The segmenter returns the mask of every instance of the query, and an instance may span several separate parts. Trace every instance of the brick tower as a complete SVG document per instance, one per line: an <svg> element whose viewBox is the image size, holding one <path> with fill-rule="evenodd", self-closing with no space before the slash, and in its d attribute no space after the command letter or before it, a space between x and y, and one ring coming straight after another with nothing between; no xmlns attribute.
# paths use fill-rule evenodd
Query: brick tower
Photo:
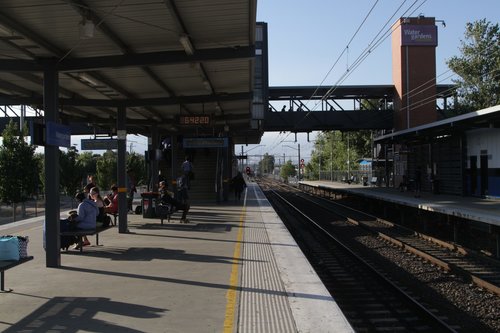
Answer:
<svg viewBox="0 0 500 333"><path fill-rule="evenodd" d="M397 94L394 100L394 126L397 131L437 121L436 104L436 72L435 49L437 45L437 30L434 17L421 17L401 18L393 25L392 41L393 71L393 80Z"/></svg>

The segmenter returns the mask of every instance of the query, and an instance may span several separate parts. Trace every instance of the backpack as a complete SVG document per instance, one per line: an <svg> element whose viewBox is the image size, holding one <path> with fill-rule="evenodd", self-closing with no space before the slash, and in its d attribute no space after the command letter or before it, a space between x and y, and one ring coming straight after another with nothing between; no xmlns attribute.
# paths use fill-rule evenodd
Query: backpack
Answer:
<svg viewBox="0 0 500 333"><path fill-rule="evenodd" d="M185 187L184 176L181 176L177 178L177 190L180 191Z"/></svg>

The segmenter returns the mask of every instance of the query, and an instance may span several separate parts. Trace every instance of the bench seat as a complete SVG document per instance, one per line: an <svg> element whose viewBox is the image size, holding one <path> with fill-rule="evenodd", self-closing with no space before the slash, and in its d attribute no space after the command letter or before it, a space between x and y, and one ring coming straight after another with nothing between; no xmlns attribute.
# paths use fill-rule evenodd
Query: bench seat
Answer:
<svg viewBox="0 0 500 333"><path fill-rule="evenodd" d="M104 227L93 229L79 229L61 232L60 235L63 236L76 236L78 239L78 243L80 252L83 252L83 237L86 236L90 236L95 235L96 237L96 245L99 245L99 233L109 229L112 227L110 226L106 227Z"/></svg>
<svg viewBox="0 0 500 333"><path fill-rule="evenodd" d="M0 288L1 292L11 292L12 290L13 289L5 290L4 286L5 280L5 271L9 269L14 267L31 260L33 259L33 256L27 256L29 257L22 258L19 260L1 260L0 263L0 280L1 278L0 284Z"/></svg>
<svg viewBox="0 0 500 333"><path fill-rule="evenodd" d="M156 216L160 218L162 226L163 224L164 219L167 219L167 223L170 223L170 219L171 215L175 213L177 211L173 205L171 204L158 204L156 208Z"/></svg>

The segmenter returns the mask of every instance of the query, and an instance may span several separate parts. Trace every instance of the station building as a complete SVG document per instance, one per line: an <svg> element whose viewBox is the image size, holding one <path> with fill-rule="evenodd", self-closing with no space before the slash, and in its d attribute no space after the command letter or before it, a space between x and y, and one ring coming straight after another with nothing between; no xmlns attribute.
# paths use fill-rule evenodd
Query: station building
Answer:
<svg viewBox="0 0 500 333"><path fill-rule="evenodd" d="M402 18L395 23L392 37L393 51L393 79L396 92L394 100L394 130L390 132L386 131L374 139L375 143L380 144L379 152L384 154L388 161L385 170L385 185L397 187L403 182L411 183L414 179L417 168L421 169L422 191L466 196L489 197L500 198L499 168L500 160L498 145L500 138L500 106L495 106L482 110L472 110L468 113L446 118L439 113L447 108L446 103L442 106L443 110L437 110L435 100L436 90L435 48L437 44L437 29L434 18L420 16L413 18Z"/></svg>

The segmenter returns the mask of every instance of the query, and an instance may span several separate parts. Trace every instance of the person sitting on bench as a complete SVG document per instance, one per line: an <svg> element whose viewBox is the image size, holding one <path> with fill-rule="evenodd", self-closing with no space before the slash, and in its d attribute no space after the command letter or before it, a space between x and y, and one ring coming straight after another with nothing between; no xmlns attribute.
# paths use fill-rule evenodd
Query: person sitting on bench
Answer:
<svg viewBox="0 0 500 333"><path fill-rule="evenodd" d="M91 230L96 228L96 224L97 216L99 213L99 209L94 201L86 197L84 193L80 191L75 197L79 203L77 210L77 215L72 217L77 223L77 229ZM92 197L97 197L98 194L99 193L91 190L89 195ZM90 243L85 236L83 246L90 245ZM77 244L77 250L79 247Z"/></svg>
<svg viewBox="0 0 500 333"><path fill-rule="evenodd" d="M116 185L112 185L111 188L112 193L110 193L107 197L107 202L108 202L105 207L105 212L108 213L113 214L117 214L118 212L118 188Z"/></svg>
<svg viewBox="0 0 500 333"><path fill-rule="evenodd" d="M182 216L180 220L181 223L189 223L189 221L186 217L188 212L189 212L190 206L187 202L183 203L179 201L172 197L168 191L165 181L160 181L159 186L160 200L162 204L170 204L178 210L182 210L183 212Z"/></svg>

